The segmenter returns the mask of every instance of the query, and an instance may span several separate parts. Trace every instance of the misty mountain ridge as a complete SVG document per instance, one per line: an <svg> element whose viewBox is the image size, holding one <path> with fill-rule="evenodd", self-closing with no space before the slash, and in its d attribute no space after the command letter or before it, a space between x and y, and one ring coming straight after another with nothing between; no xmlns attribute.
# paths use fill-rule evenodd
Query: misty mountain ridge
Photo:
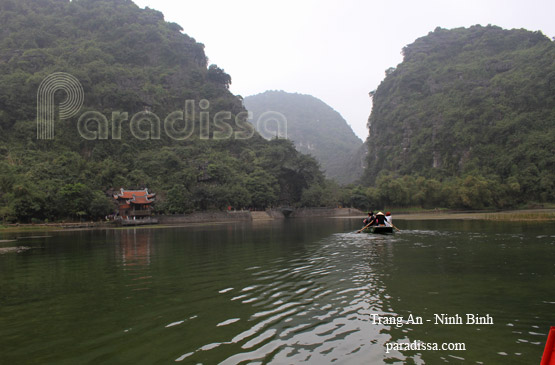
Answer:
<svg viewBox="0 0 555 365"><path fill-rule="evenodd" d="M286 137L294 142L296 149L302 153L314 156L320 163L328 178L333 179L342 184L352 183L361 176L364 165L360 150L363 143L354 133L343 117L338 112L322 101L310 95L280 91L266 91L266 92L244 98L244 104L247 110L253 113L253 123L261 135L269 139L278 136L283 137L286 131ZM278 128L278 118L286 127ZM282 119L277 115L273 111L283 115ZM265 115L268 120L264 120ZM363 149L362 154L366 154Z"/></svg>

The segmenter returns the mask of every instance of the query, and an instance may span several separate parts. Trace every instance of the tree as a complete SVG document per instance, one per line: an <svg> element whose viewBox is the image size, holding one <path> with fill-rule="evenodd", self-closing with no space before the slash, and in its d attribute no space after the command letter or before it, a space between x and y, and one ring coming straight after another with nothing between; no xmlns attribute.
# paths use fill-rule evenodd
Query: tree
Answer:
<svg viewBox="0 0 555 365"><path fill-rule="evenodd" d="M322 205L324 191L320 185L313 185L308 188L303 190L300 202L301 206L308 207L318 207Z"/></svg>
<svg viewBox="0 0 555 365"><path fill-rule="evenodd" d="M34 219L43 219L44 199L40 192L27 183L23 182L23 183L15 185L13 191L14 191L12 200L11 198L9 209L4 212L8 216L13 213L19 221L28 222Z"/></svg>
<svg viewBox="0 0 555 365"><path fill-rule="evenodd" d="M192 212L194 205L193 207L192 197L189 191L182 185L177 184L173 186L167 193L165 197L161 203L160 201L160 206L158 209L167 214L179 214L188 213Z"/></svg>
<svg viewBox="0 0 555 365"><path fill-rule="evenodd" d="M92 199L87 209L87 213L91 218L96 219L102 218L115 212L115 206L114 201L100 191L94 191L92 194Z"/></svg>
<svg viewBox="0 0 555 365"><path fill-rule="evenodd" d="M231 77L227 74L215 64L213 64L209 66L207 73L207 79L210 81L223 85L228 89L231 83Z"/></svg>
<svg viewBox="0 0 555 365"><path fill-rule="evenodd" d="M251 203L253 207L263 209L276 203L279 190L279 186L276 178L262 169L258 169L246 177L245 186L251 198Z"/></svg>
<svg viewBox="0 0 555 365"><path fill-rule="evenodd" d="M60 205L64 211L60 214L70 217L80 218L87 214L90 205L93 199L93 192L85 185L81 183L76 183L74 184L68 184L62 187L58 193Z"/></svg>

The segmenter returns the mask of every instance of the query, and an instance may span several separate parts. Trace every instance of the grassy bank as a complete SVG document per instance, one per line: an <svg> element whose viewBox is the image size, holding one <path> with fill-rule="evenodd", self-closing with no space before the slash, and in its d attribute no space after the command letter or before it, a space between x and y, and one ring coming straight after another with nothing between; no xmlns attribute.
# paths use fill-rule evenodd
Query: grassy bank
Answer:
<svg viewBox="0 0 555 365"><path fill-rule="evenodd" d="M504 212L502 213L497 213L485 214L483 219L487 220L500 221L536 221L540 222L551 221L555 221L555 212Z"/></svg>
<svg viewBox="0 0 555 365"><path fill-rule="evenodd" d="M431 220L454 219L479 220L523 222L544 222L555 221L555 209L530 209L528 210L518 210L498 212L485 211L481 212L458 212L450 211L438 212L430 211L426 212L422 211L418 212L403 214L396 214L396 212L392 211L394 219L409 220Z"/></svg>
<svg viewBox="0 0 555 365"><path fill-rule="evenodd" d="M41 225L22 224L18 225L0 225L0 233L8 233L29 232L38 232L51 231L60 230L60 226Z"/></svg>

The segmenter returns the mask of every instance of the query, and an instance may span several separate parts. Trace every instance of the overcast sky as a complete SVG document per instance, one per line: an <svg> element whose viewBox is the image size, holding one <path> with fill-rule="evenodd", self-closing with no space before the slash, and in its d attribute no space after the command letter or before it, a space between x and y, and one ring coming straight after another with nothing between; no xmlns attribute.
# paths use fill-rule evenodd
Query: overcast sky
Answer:
<svg viewBox="0 0 555 365"><path fill-rule="evenodd" d="M371 110L371 100L368 93L376 88L383 79L387 68L394 67L402 61L401 49L439 26L445 28L468 27L475 24L500 26L507 29L518 28L541 31L550 38L555 37L555 0L549 0L466 0L462 1L436 0L409 1L317 0L194 0L134 0L142 9L146 6L163 12L166 20L177 23L184 28L184 32L203 44L210 63L215 63L232 76L231 92L244 97L270 90L280 90L312 95L324 101L342 115L361 139L365 140L367 136L366 123Z"/></svg>

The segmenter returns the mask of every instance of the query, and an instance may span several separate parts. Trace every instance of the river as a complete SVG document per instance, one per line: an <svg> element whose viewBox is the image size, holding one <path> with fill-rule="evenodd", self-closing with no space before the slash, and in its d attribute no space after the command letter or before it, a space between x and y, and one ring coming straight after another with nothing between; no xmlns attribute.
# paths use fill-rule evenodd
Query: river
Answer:
<svg viewBox="0 0 555 365"><path fill-rule="evenodd" d="M55 364L150 364L154 363L211 364L264 363L287 364L380 364L384 363L431 364L443 363L496 364L539 364L550 325L555 325L555 224L506 223L462 220L394 221L401 231L389 236L356 234L361 220L324 218L163 228L146 228L3 235L2 239L18 239L0 246L30 246L26 252L0 254L0 364L48 363ZM437 323L439 318L451 319L453 324ZM467 323L472 316L484 323ZM452 350L433 347L451 346Z"/></svg>

